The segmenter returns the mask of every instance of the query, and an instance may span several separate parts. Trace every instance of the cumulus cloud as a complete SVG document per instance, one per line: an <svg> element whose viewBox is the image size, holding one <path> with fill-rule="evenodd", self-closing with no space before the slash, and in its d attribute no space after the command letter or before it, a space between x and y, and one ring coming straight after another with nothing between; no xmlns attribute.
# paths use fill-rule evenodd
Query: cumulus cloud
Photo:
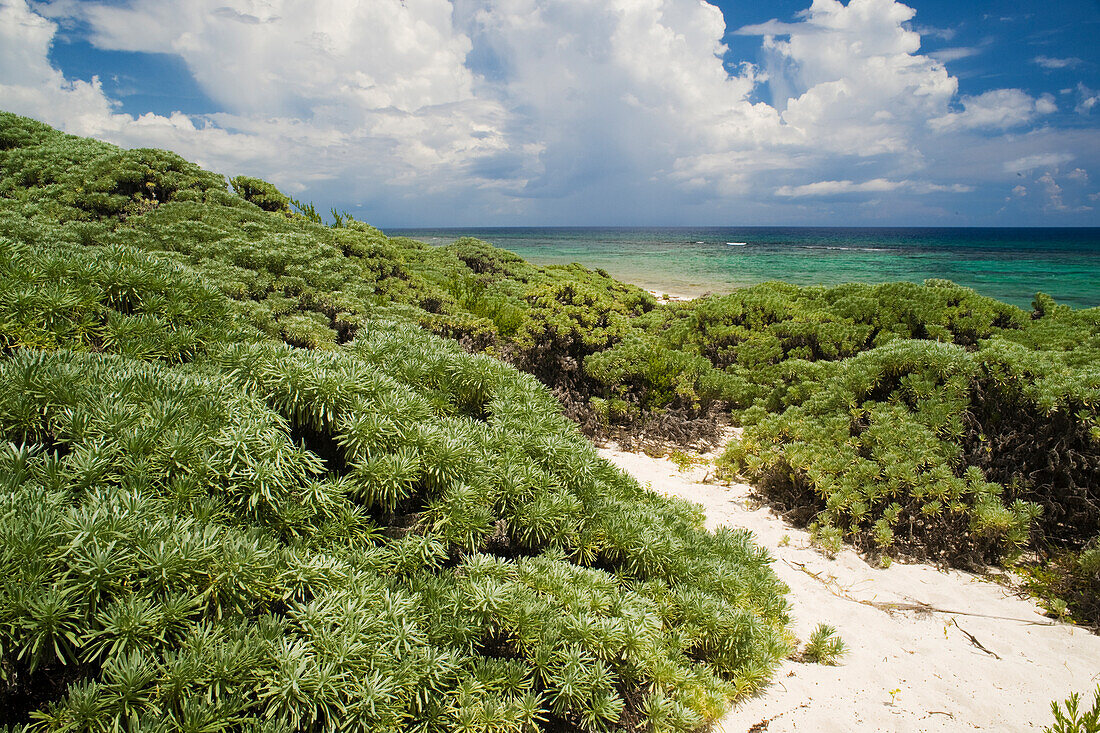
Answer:
<svg viewBox="0 0 1100 733"><path fill-rule="evenodd" d="M474 98L472 73L462 64L470 41L451 27L451 7L447 0L385 0L375 3L322 2L194 0L184 3L137 0L129 6L83 3L48 6L52 15L75 16L89 26L91 43L108 50L178 53L206 93L225 111L200 117L144 115L135 118L118 112L97 83L67 82L48 62L48 50L58 25L32 11L23 0L0 0L3 25L4 107L51 122L77 134L94 135L124 145L153 145L170 148L220 170L262 174L293 190L320 181L342 179L357 195L369 195L387 185L419 184L426 191L460 180L478 182L474 162L507 150L499 126L505 116L497 101Z"/></svg>
<svg viewBox="0 0 1100 733"><path fill-rule="evenodd" d="M964 111L950 113L941 117L930 119L929 124L938 130L982 128L1005 129L1028 124L1041 115L1050 114L1058 110L1053 96L1046 94L1035 98L1018 89L998 89L975 96L964 96L960 101Z"/></svg>
<svg viewBox="0 0 1100 733"><path fill-rule="evenodd" d="M90 81L68 80L48 62L48 52L57 30L57 24L32 11L24 0L0 0L0 104L5 110L47 121L75 134L99 137L130 147L145 146L173 149L208 167L237 169L262 166L278 152L267 141L252 135L236 133L178 113L167 116L144 114L136 117L118 112L117 103L106 96L97 77Z"/></svg>
<svg viewBox="0 0 1100 733"><path fill-rule="evenodd" d="M472 0L456 4L456 12L465 19L478 46L489 49L502 82L490 91L513 113L510 134L517 143L539 148L538 174L525 184L525 195L556 196L605 180L608 174L644 176L668 168L678 156L724 141L742 141L777 125L774 110L746 101L755 84L751 67L740 76L729 77L721 65L723 21L720 11L708 4L642 0L596 3L579 0L536 2L529 0Z"/></svg>
<svg viewBox="0 0 1100 733"><path fill-rule="evenodd" d="M1086 199L1094 202L1097 198L1096 194L1087 194L1081 191L1081 186L1087 183L1087 175L1083 169L1078 168L1063 176L1063 182L1066 178L1076 185L1072 187L1067 191L1064 185L1058 181L1059 174L1056 169L1048 170L1036 179L1036 183L1040 184L1045 195L1044 208L1048 211L1063 213L1078 213L1091 212L1094 208L1082 202Z"/></svg>
<svg viewBox="0 0 1100 733"><path fill-rule="evenodd" d="M55 1L28 7L26 0L0 0L0 91L3 106L82 134L96 135L121 144L166 146L221 171L262 175L287 188L340 204L364 200L377 212L428 224L425 212L442 211L443 221L516 221L541 216L576 222L667 213L682 205L735 212L827 196L901 196L967 193L975 182L1062 163L1069 159L1053 138L1018 134L1057 109L1053 98L1010 88L959 98L957 81L938 58L923 52L912 9L894 0L816 0L792 22L773 21L733 31L761 38L761 64L743 63L731 74L723 64L725 25L721 10L701 0L333 0L203 0ZM58 23L73 21L101 49L176 54L221 112L202 116L124 115L96 82L67 81L47 60ZM982 143L1011 129L1012 163L1002 163ZM1080 87L1082 114L1096 102Z"/></svg>
<svg viewBox="0 0 1100 733"><path fill-rule="evenodd" d="M1062 197L1063 190L1057 183L1051 173L1047 171L1036 181L1042 185L1048 197L1050 206L1057 210L1064 210L1067 208Z"/></svg>
<svg viewBox="0 0 1100 733"><path fill-rule="evenodd" d="M446 0L373 0L367 3L327 0L292 2L281 0L189 0L185 2L134 0L126 5L81 3L78 10L91 29L91 43L111 50L176 53L185 61L204 91L230 113L276 116L304 116L332 106L411 112L424 107L465 102L473 99L472 76L463 61L470 50L470 39L452 28L452 5Z"/></svg>
<svg viewBox="0 0 1100 733"><path fill-rule="evenodd" d="M94 134L100 130L94 121L109 120L112 115L112 104L103 94L99 82L69 81L48 63L48 53L56 28L55 24L30 11L24 0L5 0L0 5L0 97L6 110L38 117L71 120L80 125L85 134Z"/></svg>
<svg viewBox="0 0 1100 733"><path fill-rule="evenodd" d="M1087 171L1081 168L1076 168L1066 175L1068 179L1081 184L1086 184L1089 179Z"/></svg>
<svg viewBox="0 0 1100 733"><path fill-rule="evenodd" d="M813 139L817 145L827 145L840 152L858 152L864 155L902 150L911 120L924 118L942 109L956 92L957 83L939 62L919 54L920 36L905 26L915 13L911 8L891 0L853 0L846 6L834 0L816 0L796 28L789 29L786 40L766 35L763 44L770 58L769 74L785 77L792 90L782 121L805 139Z"/></svg>
<svg viewBox="0 0 1100 733"><path fill-rule="evenodd" d="M1082 83L1078 83L1076 90L1078 94L1079 101L1075 108L1076 113L1083 115L1088 115L1091 111L1100 101L1100 92L1091 89Z"/></svg>

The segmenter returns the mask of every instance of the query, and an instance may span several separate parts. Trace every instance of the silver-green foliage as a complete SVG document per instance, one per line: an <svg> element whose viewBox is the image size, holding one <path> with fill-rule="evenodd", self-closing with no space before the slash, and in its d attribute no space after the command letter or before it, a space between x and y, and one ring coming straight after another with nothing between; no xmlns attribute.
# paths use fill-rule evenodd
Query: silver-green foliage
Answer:
<svg viewBox="0 0 1100 733"><path fill-rule="evenodd" d="M237 345L183 368L95 354L20 350L0 362L0 423L9 446L2 455L5 486L0 513L0 635L2 686L15 691L39 674L72 676L68 692L34 714L35 727L160 725L221 727L260 724L278 729L439 729L528 730L555 719L591 731L614 727L625 715L646 717L663 730L687 730L718 716L730 700L761 685L784 653L782 587L767 566L767 556L742 533L707 534L693 508L649 494L597 457L535 380L487 358L471 356L412 325L369 323L354 342L336 352L305 351L275 344ZM309 447L336 446L329 465Z"/></svg>
<svg viewBox="0 0 1100 733"><path fill-rule="evenodd" d="M801 659L808 662L825 665L836 665L847 652L847 647L835 628L825 623L819 623L814 629L801 654Z"/></svg>
<svg viewBox="0 0 1100 733"><path fill-rule="evenodd" d="M1072 693L1062 705L1057 701L1051 701L1051 707L1055 720L1055 725L1044 727L1045 733L1100 733L1100 686L1093 692L1093 704L1090 710L1080 710L1080 696L1076 693Z"/></svg>
<svg viewBox="0 0 1100 733"><path fill-rule="evenodd" d="M435 250L345 219L334 229L288 210L267 184L240 181L243 197L229 193L220 179L158 151L128 151L64 136L25 119L0 114L0 599L0 721L45 730L468 730L512 732L544 728L689 730L718 717L730 701L762 685L786 652L784 589L746 532L706 533L698 508L653 495L597 456L548 390L529 376L421 330L422 325L476 345L482 336L521 330L518 315L539 308L549 329L588 321L588 305L540 299L539 292L587 292L621 324L651 305L647 295L580 267L538 270L476 242ZM483 277L506 272L508 283L487 295ZM633 299L628 308L609 296L611 290Z"/></svg>
<svg viewBox="0 0 1100 733"><path fill-rule="evenodd" d="M761 483L783 501L819 509L811 513L818 532L838 531L857 541L881 550L916 548L952 561L1011 555L1024 547L1040 507L1021 500L1005 501L1003 486L986 480L979 468L965 466L961 446L972 384L985 368L980 358L957 346L929 341L897 340L834 365L821 375L821 381L783 411L769 414L755 408L744 413L748 427L744 440L730 447L726 460Z"/></svg>

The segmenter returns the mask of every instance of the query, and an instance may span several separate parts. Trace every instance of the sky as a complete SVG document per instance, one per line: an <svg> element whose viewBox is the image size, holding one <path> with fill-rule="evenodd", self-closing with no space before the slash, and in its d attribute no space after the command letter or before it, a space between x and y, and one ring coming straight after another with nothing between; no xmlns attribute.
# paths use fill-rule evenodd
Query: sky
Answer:
<svg viewBox="0 0 1100 733"><path fill-rule="evenodd" d="M589 225L1100 226L1100 0L961 2L957 0L755 0L244 0L0 0L0 108L126 147L164 147L219 173L259 176L322 211L336 208L382 227Z"/></svg>

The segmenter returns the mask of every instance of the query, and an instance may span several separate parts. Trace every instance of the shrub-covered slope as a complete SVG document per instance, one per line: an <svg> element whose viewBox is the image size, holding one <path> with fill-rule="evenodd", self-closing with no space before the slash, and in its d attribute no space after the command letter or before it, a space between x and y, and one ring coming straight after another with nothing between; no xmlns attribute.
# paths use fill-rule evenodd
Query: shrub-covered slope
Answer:
<svg viewBox="0 0 1100 733"><path fill-rule="evenodd" d="M788 649L783 588L746 532L706 533L697 508L649 493L595 455L544 385L491 357L474 355L423 327L484 350L511 336L517 360L541 348L548 323L559 324L558 289L598 293L616 320L655 307L650 296L579 267L542 270L473 240L439 251L351 222L328 228L260 180L234 179L234 193L220 179L162 151L127 151L61 134L28 119L2 115L0 123L0 425L5 444L0 456L0 722L44 729L263 730L693 730L762 684ZM547 298L546 318L518 317Z"/></svg>
<svg viewBox="0 0 1100 733"><path fill-rule="evenodd" d="M791 517L811 525L826 545L849 541L877 553L902 553L963 566L1010 561L1027 551L1038 590L1057 609L1057 595L1082 617L1100 623L1100 309L1074 311L1039 293L1030 313L944 281L931 280L921 285L906 283L809 288L773 283L649 311L631 320L631 330L614 345L586 358L584 368L606 391L594 401L609 418L659 405L725 403L746 430L743 441L731 445L725 460L731 471L744 474Z"/></svg>
<svg viewBox="0 0 1100 733"><path fill-rule="evenodd" d="M708 320L685 329L701 350L731 361L725 368L741 390L730 394L746 433L726 454L731 467L755 480L767 496L814 527L825 543L847 540L876 551L906 553L960 565L1013 559L1026 550L1049 560L1040 592L1063 596L1083 618L1100 621L1100 422L1100 309L1073 312L1040 294L1030 314L944 282L931 282L922 287L900 284L793 290L780 284L698 306L667 326L667 333L710 309ZM753 296L767 296L766 307L746 308ZM717 346L732 332L735 345Z"/></svg>
<svg viewBox="0 0 1100 733"><path fill-rule="evenodd" d="M644 431L686 440L715 433L715 416L726 411L747 430L726 461L824 540L965 565L1033 553L1035 586L1085 618L1100 619L1100 436L1097 423L1100 310L1073 311L1040 294L1029 313L943 281L809 288L772 283L690 303L662 305L642 291L580 266L540 268L474 239L435 249L337 215L334 226L257 178L224 180L163 151L129 151L64 135L27 119L0 114L0 429L5 440L0 599L0 711L17 724L34 712L39 727L241 728L474 730L696 728L738 695L757 688L785 650L782 589L747 536L705 533L693 508L648 494L597 458L558 406L590 432ZM553 390L493 359L501 356Z"/></svg>

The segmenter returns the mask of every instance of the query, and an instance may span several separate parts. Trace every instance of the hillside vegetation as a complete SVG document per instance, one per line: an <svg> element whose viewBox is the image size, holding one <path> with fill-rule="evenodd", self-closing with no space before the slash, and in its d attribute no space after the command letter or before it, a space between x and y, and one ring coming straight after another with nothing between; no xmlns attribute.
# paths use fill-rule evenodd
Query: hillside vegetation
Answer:
<svg viewBox="0 0 1100 733"><path fill-rule="evenodd" d="M0 379L0 667L0 724L62 730L694 730L764 683L789 648L784 589L746 532L707 533L698 508L650 493L600 458L541 383L494 358L467 352L508 342L517 361L531 359L558 318L554 297L564 289L598 293L615 322L656 306L643 292L582 268L539 269L475 241L438 251L347 220L332 228L261 180L220 178L163 151L128 150L64 135L30 120L3 114L0 120Z"/></svg>
<svg viewBox="0 0 1100 733"><path fill-rule="evenodd" d="M1020 563L1032 588L1052 612L1100 624L1100 308L1074 311L1039 293L1030 312L982 296L945 280L922 283L852 284L828 288L769 283L720 296L653 309L631 320L629 330L618 342L584 359L584 371L597 384L590 404L604 411L605 420L639 425L638 416L657 410L703 413L721 405L745 431L742 440L730 444L722 461L727 472L746 476L788 518L808 526L827 549L847 541L872 554L909 556L962 567Z"/></svg>
<svg viewBox="0 0 1100 733"><path fill-rule="evenodd" d="M263 180L213 175L165 151L132 150L68 136L30 120L0 113L0 429L9 444L0 457L0 722L45 729L270 730L695 730L764 683L790 647L783 589L747 533L704 531L697 508L647 492L598 457L582 434L689 442L713 438L722 419L746 426L723 460L829 547L847 541L874 554L914 556L961 566L1026 559L1033 586L1055 610L1100 622L1100 309L1074 311L1039 293L1028 312L943 281L809 288L773 283L674 305L580 265L539 267L475 239L437 248L384 233L335 211L333 225Z"/></svg>

